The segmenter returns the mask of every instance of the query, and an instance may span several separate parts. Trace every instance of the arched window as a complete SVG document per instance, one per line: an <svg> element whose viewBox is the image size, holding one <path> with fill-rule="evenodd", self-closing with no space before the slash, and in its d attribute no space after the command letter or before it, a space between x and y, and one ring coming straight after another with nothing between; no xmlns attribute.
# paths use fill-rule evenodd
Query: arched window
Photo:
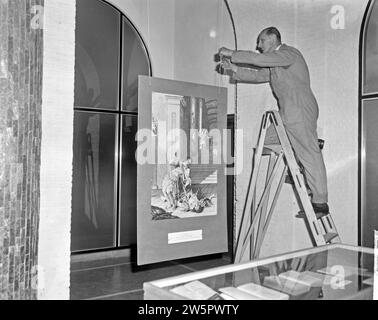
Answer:
<svg viewBox="0 0 378 320"><path fill-rule="evenodd" d="M135 134L137 130L138 100L138 75L152 75L149 55L141 37L130 21L117 9L105 1L97 0L81 0L77 2L76 25L75 93L74 110L74 143L72 209L72 252L127 246L136 242L136 166L134 154L136 149Z"/></svg>
<svg viewBox="0 0 378 320"><path fill-rule="evenodd" d="M360 217L359 244L368 247L373 247L374 241L374 230L378 230L378 125L378 2L374 0L369 2L364 18L361 33L361 47L360 64L362 71L360 86L360 175Z"/></svg>

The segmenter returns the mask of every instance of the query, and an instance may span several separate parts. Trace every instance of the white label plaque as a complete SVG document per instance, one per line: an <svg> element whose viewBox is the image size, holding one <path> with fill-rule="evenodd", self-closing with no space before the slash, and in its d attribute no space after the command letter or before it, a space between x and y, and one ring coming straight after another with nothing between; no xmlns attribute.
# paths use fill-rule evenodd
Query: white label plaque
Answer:
<svg viewBox="0 0 378 320"><path fill-rule="evenodd" d="M172 244L181 243L185 242L198 241L203 239L202 234L202 230L194 230L192 231L179 232L173 233L169 233L168 236L168 244Z"/></svg>

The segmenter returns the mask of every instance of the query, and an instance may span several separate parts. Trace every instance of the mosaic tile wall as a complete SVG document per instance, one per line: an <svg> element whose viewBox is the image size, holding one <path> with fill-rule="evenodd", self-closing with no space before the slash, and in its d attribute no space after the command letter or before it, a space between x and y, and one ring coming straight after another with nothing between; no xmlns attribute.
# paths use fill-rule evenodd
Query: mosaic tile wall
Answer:
<svg viewBox="0 0 378 320"><path fill-rule="evenodd" d="M37 253L40 195L40 165L42 77L43 37L42 27L43 0L0 0L0 300L36 299L37 275Z"/></svg>

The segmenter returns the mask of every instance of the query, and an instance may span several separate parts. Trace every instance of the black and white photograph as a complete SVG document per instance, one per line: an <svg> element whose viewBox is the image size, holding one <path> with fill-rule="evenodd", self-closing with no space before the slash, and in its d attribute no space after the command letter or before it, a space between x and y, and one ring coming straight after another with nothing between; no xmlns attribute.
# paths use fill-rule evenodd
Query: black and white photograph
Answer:
<svg viewBox="0 0 378 320"><path fill-rule="evenodd" d="M249 310L242 300L299 300L321 300L378 300L378 0L0 0L0 300L112 300L135 301L128 314L135 318L213 315L237 318ZM184 300L203 301L183 311ZM164 301L160 308L149 301Z"/></svg>

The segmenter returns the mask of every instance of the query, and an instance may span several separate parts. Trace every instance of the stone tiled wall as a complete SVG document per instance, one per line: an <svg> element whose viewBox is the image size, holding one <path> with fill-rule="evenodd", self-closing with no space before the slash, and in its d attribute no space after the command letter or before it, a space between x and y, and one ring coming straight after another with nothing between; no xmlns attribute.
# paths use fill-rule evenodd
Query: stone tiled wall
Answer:
<svg viewBox="0 0 378 320"><path fill-rule="evenodd" d="M39 215L40 183L41 118L43 35L37 8L42 8L44 0L0 0L0 299L36 299L37 277L36 271Z"/></svg>

